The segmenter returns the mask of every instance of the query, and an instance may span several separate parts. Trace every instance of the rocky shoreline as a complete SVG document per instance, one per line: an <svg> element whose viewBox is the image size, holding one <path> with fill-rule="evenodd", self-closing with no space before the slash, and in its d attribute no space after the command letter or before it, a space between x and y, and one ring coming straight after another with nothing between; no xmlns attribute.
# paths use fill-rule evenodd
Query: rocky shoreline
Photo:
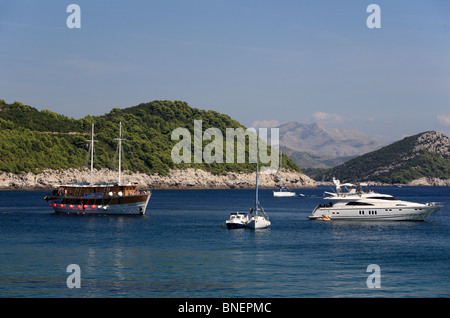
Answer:
<svg viewBox="0 0 450 318"><path fill-rule="evenodd" d="M433 178L422 177L424 178L417 179L412 181L407 184L409 186L450 186L450 179L444 180L445 179Z"/></svg>
<svg viewBox="0 0 450 318"><path fill-rule="evenodd" d="M126 183L130 182L137 183L143 188L158 189L216 189L253 188L255 185L255 173L238 173L230 172L225 175L214 175L203 170L189 168L184 170L172 170L168 176L150 175L126 171L122 173L122 182ZM51 170L47 170L39 174L28 173L24 174L0 173L0 189L17 190L27 190L50 189L62 184L69 183L81 183L90 181L90 170L84 170L70 169L65 171ZM316 187L315 181L304 174L301 173L284 171L277 174L268 174L260 173L258 181L261 188L277 188L281 185L293 188L312 188ZM113 171L108 169L101 169L99 170L94 170L93 178L95 182L117 182L118 178L117 171Z"/></svg>
<svg viewBox="0 0 450 318"><path fill-rule="evenodd" d="M172 170L168 176L161 176L156 174L150 175L125 171L122 175L122 182L126 183L130 182L137 183L143 188L160 189L242 189L255 187L255 177L254 173L236 173L232 172L222 175L214 175L203 170L190 168L183 170ZM28 190L51 189L66 183L86 183L90 181L90 170L84 170L70 169L65 171L51 170L47 170L39 174L28 173L24 174L0 173L0 189L5 190ZM315 181L304 174L295 172L282 171L284 172L273 174L268 174L260 173L259 178L259 186L262 188L277 188L282 185L292 188L314 188L321 185L334 186L332 182L327 182ZM435 178L428 178L424 177L405 184L393 184L396 186L450 186L450 179L446 180ZM99 170L94 170L94 182L117 182L118 177L117 172L107 169L101 169ZM377 186L393 186L392 184L385 184L377 182L370 182L370 185Z"/></svg>

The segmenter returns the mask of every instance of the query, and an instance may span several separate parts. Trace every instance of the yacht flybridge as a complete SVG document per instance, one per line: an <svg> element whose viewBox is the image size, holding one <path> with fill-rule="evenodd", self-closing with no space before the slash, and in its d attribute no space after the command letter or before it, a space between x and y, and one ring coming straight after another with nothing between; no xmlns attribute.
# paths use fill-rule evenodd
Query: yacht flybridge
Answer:
<svg viewBox="0 0 450 318"><path fill-rule="evenodd" d="M352 184L348 183L340 184L340 180L332 179L336 187L336 192L324 192L324 198L328 203L317 206L309 218L313 220L400 220L414 220L418 221L423 220L442 208L442 206L434 202L424 204L400 200L391 195L378 193L371 191L363 191L364 186L368 187L368 184L361 184L356 187Z"/></svg>
<svg viewBox="0 0 450 318"><path fill-rule="evenodd" d="M92 125L92 137L90 141L91 145L91 178L90 183L71 183L60 186L52 192L52 195L43 198L50 202L50 207L54 208L55 213L94 214L136 214L144 215L151 195L151 190L139 189L137 183L131 183L123 184L121 178L121 142L123 141L121 131L121 122L120 124L120 131L118 140L119 144L119 170L117 183L93 183L93 158L94 152L93 148L94 144L94 125Z"/></svg>

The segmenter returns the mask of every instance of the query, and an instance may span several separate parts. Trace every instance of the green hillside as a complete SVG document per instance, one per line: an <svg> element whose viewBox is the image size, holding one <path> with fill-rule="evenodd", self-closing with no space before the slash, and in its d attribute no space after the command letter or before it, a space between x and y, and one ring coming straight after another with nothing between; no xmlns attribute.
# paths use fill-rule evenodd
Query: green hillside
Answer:
<svg viewBox="0 0 450 318"><path fill-rule="evenodd" d="M433 132L427 132L411 136L375 151L362 155L336 167L322 171L314 176L315 180L331 180L333 176L342 181L348 182L365 181L376 181L386 183L401 183L405 184L413 180L423 177L445 179L450 179L450 139L441 133Z"/></svg>
<svg viewBox="0 0 450 318"><path fill-rule="evenodd" d="M255 164L248 163L184 163L174 164L171 157L172 147L180 141L171 141L171 132L178 127L188 128L193 137L194 120L202 120L203 131L212 127L219 128L225 137L226 128L246 128L226 115L210 110L206 111L191 107L184 101L154 101L123 109L115 108L105 115L99 116L87 116L81 119L75 119L46 110L39 111L35 108L18 103L9 104L0 99L0 171L16 173L27 172L39 173L48 168L55 169L81 168L86 167L88 160L87 139L90 139L91 123L95 125L95 139L99 141L95 145L95 167L116 169L117 163L115 157L119 127L119 122L122 122L123 135L126 140L123 144L125 157L122 168L134 171L138 171L150 174L155 173L165 175L172 169L195 167L220 175L229 171L238 172L246 172L255 171ZM295 171L301 171L288 157L283 155L283 168ZM203 146L207 145L211 141L203 141ZM248 159L248 145L245 153Z"/></svg>

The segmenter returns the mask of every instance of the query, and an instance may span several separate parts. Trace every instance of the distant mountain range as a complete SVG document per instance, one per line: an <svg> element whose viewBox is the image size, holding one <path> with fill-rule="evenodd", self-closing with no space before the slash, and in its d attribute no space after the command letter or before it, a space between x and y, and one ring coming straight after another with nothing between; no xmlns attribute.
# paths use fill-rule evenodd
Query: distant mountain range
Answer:
<svg viewBox="0 0 450 318"><path fill-rule="evenodd" d="M287 154L300 168L321 168L332 167L341 164L350 159L363 154L380 148L386 144L382 141L368 136L361 132L354 130L347 130L335 128L327 128L317 123L307 124L299 122L291 122L278 126L279 132L280 144L283 152Z"/></svg>
<svg viewBox="0 0 450 318"><path fill-rule="evenodd" d="M280 146L280 150L290 158L291 158L293 162L297 164L301 169L305 170L312 168L328 168L336 166L341 164L355 157L356 156L336 157L332 157L315 154L310 152L296 151L290 148L284 146Z"/></svg>
<svg viewBox="0 0 450 318"><path fill-rule="evenodd" d="M364 154L348 161L343 164L330 169L323 170L311 176L316 180L331 180L333 176L344 182L373 181L388 183L400 183L405 184L421 178L434 178L444 180L450 179L450 139L441 132L429 131L408 137L384 147L378 150Z"/></svg>

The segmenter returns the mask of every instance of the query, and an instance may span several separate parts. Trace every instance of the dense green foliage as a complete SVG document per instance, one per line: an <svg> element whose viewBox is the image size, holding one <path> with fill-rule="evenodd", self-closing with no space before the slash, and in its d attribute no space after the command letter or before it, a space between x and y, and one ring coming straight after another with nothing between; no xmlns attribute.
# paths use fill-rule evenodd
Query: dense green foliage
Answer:
<svg viewBox="0 0 450 318"><path fill-rule="evenodd" d="M446 179L450 179L450 158L445 158L435 153L424 151L414 152L413 150L418 138L422 134L418 134L399 141L375 151L363 155L353 159L339 166L332 168L314 172L316 180L331 180L333 176L342 181L350 182L363 181L376 181L386 183L401 183L405 184L413 180L423 177Z"/></svg>
<svg viewBox="0 0 450 318"><path fill-rule="evenodd" d="M188 128L193 137L194 127L194 120L202 120L203 131L212 127L219 128L225 138L227 128L246 128L238 122L225 115L210 110L206 111L190 107L186 102L176 101L155 101L123 109L115 108L110 112L102 116L87 116L81 119L74 119L46 110L39 111L35 108L16 102L11 105L0 99L0 171L17 173L24 172L38 173L47 168L58 169L87 167L89 157L86 145L90 138L91 124L95 124L95 167L117 168L116 152L119 129L119 122L122 122L123 136L127 140L123 143L124 151L123 168L139 172L166 174L172 169L193 167L203 169L216 174L223 174L231 171L238 172L248 172L255 171L255 164L248 163L248 144L246 148L246 163L185 163L175 164L171 157L171 150L178 140L171 140L171 134L174 129L181 127ZM295 171L301 171L288 157L283 155L283 168ZM203 147L211 142L203 140ZM224 160L226 150L224 146ZM192 146L194 141L192 136Z"/></svg>

